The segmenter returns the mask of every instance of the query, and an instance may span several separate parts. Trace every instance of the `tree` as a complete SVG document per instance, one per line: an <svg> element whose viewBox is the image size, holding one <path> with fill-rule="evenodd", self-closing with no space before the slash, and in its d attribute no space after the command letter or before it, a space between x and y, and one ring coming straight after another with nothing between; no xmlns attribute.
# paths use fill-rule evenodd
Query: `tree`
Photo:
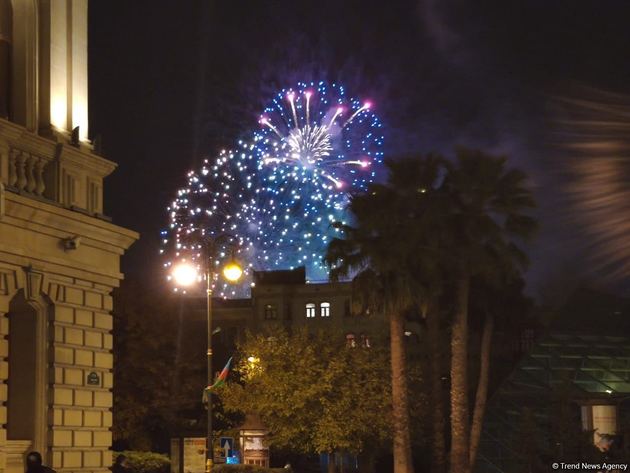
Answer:
<svg viewBox="0 0 630 473"><path fill-rule="evenodd" d="M327 259L332 268L332 278L345 276L355 269L363 267L362 271L354 278L355 294L362 294L369 310L382 311L390 320L390 343L392 414L394 473L413 473L410 432L407 369L404 347L404 311L412 304L414 284L406 271L397 269L394 259L388 261L386 248L379 241L383 235L374 236L370 230L356 229L346 226L343 230L349 238L345 240L337 239L332 241L328 250ZM379 208L373 208L375 215L386 215L387 199L383 199ZM355 198L351 205L355 214L362 214ZM389 240L384 237L383 242Z"/></svg>
<svg viewBox="0 0 630 473"><path fill-rule="evenodd" d="M506 169L506 158L493 156L479 151L460 148L456 154L456 162L448 166L444 187L450 198L451 210L448 215L452 223L451 234L453 238L452 254L458 258L453 270L455 281L455 307L451 331L451 449L450 468L453 473L467 473L471 470L476 451L470 450L469 410L468 403L468 330L469 295L471 278L477 276L491 280L510 274L518 274L526 265L527 257L517 244L531 236L536 227L534 219L527 214L535 205L531 192L525 185L526 175L520 171ZM481 417L479 412L476 416L479 424ZM482 431L475 428L476 437ZM475 438L473 445L479 443Z"/></svg>
<svg viewBox="0 0 630 473"><path fill-rule="evenodd" d="M390 344L393 412L393 448L395 473L411 473L413 469L411 449L407 371L404 344L404 313L422 303L427 309L427 295L431 294L432 316L437 316L436 302L440 289L437 263L439 258L439 232L427 230L441 222L436 215L440 210L440 198L434 191L439 184L442 159L432 156L425 159L406 159L386 162L390 172L387 185L372 184L366 193L353 196L348 206L356 225L336 224L342 235L331 241L325 259L331 270L331 279L335 280L357 274L354 278L355 294L364 301L366 308L386 315L390 323Z"/></svg>
<svg viewBox="0 0 630 473"><path fill-rule="evenodd" d="M143 450L167 451L170 433L187 427L185 417L202 418L201 388L206 382L204 353L205 339L202 333L198 340L187 335L190 347L182 347L178 340L192 314L183 314L182 300L161 288L152 287L128 280L116 292L114 312L114 423L113 429L114 441L122 447Z"/></svg>
<svg viewBox="0 0 630 473"><path fill-rule="evenodd" d="M281 331L274 331L272 336L249 334L239 347L235 371L238 382L231 382L217 392L228 412L258 413L270 431L270 442L277 447L304 453L330 453L345 451L357 454L374 448L390 436L391 408L387 371L386 352L378 347L345 347L345 341L333 335L322 332L314 334L298 331L290 335Z"/></svg>
<svg viewBox="0 0 630 473"><path fill-rule="evenodd" d="M132 448L146 450L152 449L155 445L159 427L164 421L162 414L169 403L168 375L173 371L170 362L175 347L165 335L173 332L165 329L166 318L161 317L162 311L147 298L139 285L127 281L117 291L114 310L114 365L116 382L114 386L114 415L115 419L113 431L115 441L123 442Z"/></svg>
<svg viewBox="0 0 630 473"><path fill-rule="evenodd" d="M506 169L506 159L463 148L457 150L454 164L436 155L388 162L390 174L386 185L372 185L365 194L353 196L349 208L354 218L354 225L339 224L343 237L331 241L326 258L334 278L357 274L354 280L358 294L365 294L368 305L388 315L390 321L394 430L395 472L410 472L407 391L404 374L405 363L402 339L404 311L414 307L426 318L432 337L431 389L434 399L441 398L441 358L438 344L440 303L444 299L452 306L450 371L451 375L451 438L450 467L452 472L467 473L474 461L485 407L493 319L488 316L482 342L484 348L479 388L473 416L474 437L471 450L468 378L468 321L471 279L477 278L496 285L519 275L526 263L526 258L518 243L532 235L536 222L526 213L535 205L531 193L525 186L526 175L519 171ZM436 471L444 470L443 410L438 403L433 424L435 455L434 466Z"/></svg>
<svg viewBox="0 0 630 473"><path fill-rule="evenodd" d="M412 311L418 312L426 322L427 330L429 390L431 405L430 415L431 423L431 472L442 473L446 470L446 443L445 439L446 413L444 386L443 320L445 315L443 300L446 293L446 271L451 265L447 242L449 237L447 223L443 216L448 215L449 206L448 196L443 192L442 185L446 170L446 162L442 156L429 154L423 157L406 158L388 163L390 170L388 186L396 192L396 207L390 209L401 214L400 224L397 230L397 239L407 241L399 245L409 253L404 257L413 276L414 289Z"/></svg>
<svg viewBox="0 0 630 473"><path fill-rule="evenodd" d="M495 324L505 327L517 327L527 318L532 307L532 300L524 295L525 281L518 275L507 274L489 281L482 278L477 278L472 281L471 290L471 311L482 319L482 331L480 343L479 356L480 362L471 428L469 456L471 468L474 467L481 437L489 387L492 340Z"/></svg>
<svg viewBox="0 0 630 473"><path fill-rule="evenodd" d="M441 320L443 315L440 311L439 298L437 294L428 294L427 301L422 310L427 326L427 342L429 349L429 367L431 410L431 423L432 427L431 434L432 441L431 452L431 471L435 473L444 473L446 469L446 441L445 437L446 423L445 391L443 379L444 363L443 343L445 336L443 332Z"/></svg>

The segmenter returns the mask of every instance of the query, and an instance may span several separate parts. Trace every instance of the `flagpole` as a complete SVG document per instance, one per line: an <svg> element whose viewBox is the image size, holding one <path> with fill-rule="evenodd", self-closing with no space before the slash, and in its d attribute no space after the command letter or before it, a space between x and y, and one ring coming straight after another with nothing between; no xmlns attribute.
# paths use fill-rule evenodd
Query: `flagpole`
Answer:
<svg viewBox="0 0 630 473"><path fill-rule="evenodd" d="M206 472L210 473L213 467L214 452L213 447L213 430L212 426L213 406L211 390L213 386L212 351L212 295L213 285L216 277L217 253L218 245L229 245L234 247L236 239L228 234L221 234L217 236L206 235L202 233L201 239L204 243L203 247L205 263L203 270L206 280L207 339L207 382L204 391L204 400L207 404L206 462ZM177 285L182 287L191 285L198 281L199 267L191 264L184 259L173 268L172 277ZM222 270L222 274L226 281L234 283L239 280L243 272L234 257L234 249L232 249L230 261ZM231 357L225 369L226 373L222 378L222 382L226 379Z"/></svg>
<svg viewBox="0 0 630 473"><path fill-rule="evenodd" d="M214 257L213 252L210 247L215 245L207 241L206 244L206 277L207 287L206 286L207 299L207 386L212 386L213 382L212 359L212 282L214 278L213 265L213 261ZM207 417L206 462L206 473L210 473L213 466L213 436L212 419L213 409L212 394L209 390L207 393Z"/></svg>

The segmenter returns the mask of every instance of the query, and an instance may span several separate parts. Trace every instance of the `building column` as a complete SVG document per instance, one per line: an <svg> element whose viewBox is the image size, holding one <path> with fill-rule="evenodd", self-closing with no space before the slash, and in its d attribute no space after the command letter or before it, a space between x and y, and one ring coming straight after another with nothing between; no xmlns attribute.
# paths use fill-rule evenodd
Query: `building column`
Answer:
<svg viewBox="0 0 630 473"><path fill-rule="evenodd" d="M65 284L56 286L52 292L56 295L52 318L53 331L52 402L51 422L52 436L50 443L52 450L52 467L59 472L80 470L105 471L111 465L112 417L113 393L112 314L111 288L97 286L86 281L70 280Z"/></svg>
<svg viewBox="0 0 630 473"><path fill-rule="evenodd" d="M0 0L0 118L9 118L11 62L12 23L13 19L11 0Z"/></svg>

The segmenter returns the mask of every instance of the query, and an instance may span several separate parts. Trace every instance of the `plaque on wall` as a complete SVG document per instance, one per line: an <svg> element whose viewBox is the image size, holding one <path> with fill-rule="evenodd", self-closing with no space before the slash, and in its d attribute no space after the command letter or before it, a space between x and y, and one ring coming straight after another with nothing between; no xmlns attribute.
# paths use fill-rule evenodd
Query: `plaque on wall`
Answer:
<svg viewBox="0 0 630 473"><path fill-rule="evenodd" d="M90 372L87 376L87 385L94 386L100 386L100 376L95 372Z"/></svg>

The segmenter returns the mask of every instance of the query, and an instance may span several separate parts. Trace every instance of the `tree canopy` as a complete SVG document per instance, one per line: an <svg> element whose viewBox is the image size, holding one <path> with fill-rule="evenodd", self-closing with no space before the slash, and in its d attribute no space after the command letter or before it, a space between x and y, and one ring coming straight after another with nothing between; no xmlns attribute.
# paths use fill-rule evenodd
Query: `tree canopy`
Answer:
<svg viewBox="0 0 630 473"><path fill-rule="evenodd" d="M366 192L352 196L349 208L353 218L350 224L337 223L341 236L331 241L325 259L331 269L331 277L335 279L353 274L357 294L370 308L383 313L390 319L394 427L394 473L408 473L413 470L410 449L405 353L399 348L404 344L402 335L405 310L418 311L425 319L434 339L439 331L438 317L444 302L448 308L451 339L450 375L451 425L451 471L467 473L475 461L487 394L489 360L494 319L492 311L486 313L482 342L479 382L472 423L469 427L468 319L472 280L476 279L498 293L519 279L528 259L521 245L533 235L536 224L530 213L535 204L525 173L508 167L506 158L467 148L458 148L453 160L436 155L418 156L388 161L389 175L386 184L371 184ZM443 432L441 417L444 411L438 401L441 391L439 346L430 342L434 362L431 367L433 400L437 412L434 429L436 456L445 456L444 442L439 439ZM434 465L437 472L443 471L446 463L444 457Z"/></svg>
<svg viewBox="0 0 630 473"><path fill-rule="evenodd" d="M270 441L272 445L306 453L344 451L359 453L368 448L372 448L389 438L391 427L391 386L386 351L381 348L347 347L343 339L333 334L298 331L291 334L275 331L272 336L250 334L239 348L239 359L235 370L240 382L232 382L218 392L227 412L258 413L270 432Z"/></svg>

